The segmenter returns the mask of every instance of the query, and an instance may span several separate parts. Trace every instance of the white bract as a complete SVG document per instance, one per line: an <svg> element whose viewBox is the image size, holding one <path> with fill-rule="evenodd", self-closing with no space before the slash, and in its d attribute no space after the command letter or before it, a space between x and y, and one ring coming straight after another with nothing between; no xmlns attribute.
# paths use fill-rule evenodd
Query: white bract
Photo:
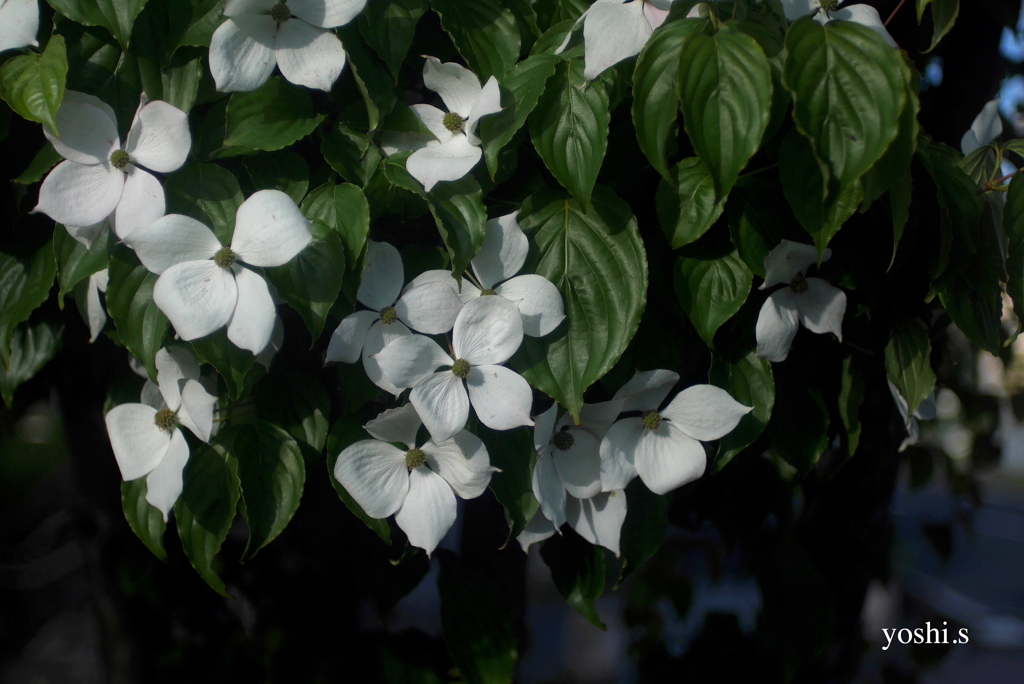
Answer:
<svg viewBox="0 0 1024 684"><path fill-rule="evenodd" d="M203 441L209 441L213 426L213 410L217 398L207 392L199 381L200 375L199 367L189 353L180 349L169 351L162 348L155 356L158 386L148 381L142 392L141 403L120 404L106 414L105 421L114 454L124 481L130 481L146 475L148 502L162 512L165 521L182 490L182 473L189 457L189 447L179 426L185 426Z"/></svg>
<svg viewBox="0 0 1024 684"><path fill-rule="evenodd" d="M307 221L290 197L279 190L261 190L249 197L237 210L235 227L230 247L224 248L211 230L195 219L177 214L168 215L133 233L125 240L149 270L160 275L153 289L153 300L168 318L182 340L202 338L227 324L227 337L238 347L259 354L270 342L276 319L276 307L264 276L242 266L273 267L285 264L305 248L312 240Z"/></svg>
<svg viewBox="0 0 1024 684"><path fill-rule="evenodd" d="M608 492L600 493L588 499L578 499L569 495L566 504L566 519L570 526L582 537L591 543L611 550L618 557L620 553L620 541L621 529L627 513L626 495L624 490L616 490ZM528 552L530 546L553 536L557 530L550 520L545 517L542 511L538 511L517 538L524 552Z"/></svg>
<svg viewBox="0 0 1024 684"><path fill-rule="evenodd" d="M997 97L986 104L972 122L971 128L963 134L961 141L961 150L964 155L969 155L982 147L987 146L994 142L1003 131L1003 125L999 110L1000 99ZM1004 157L999 168L1002 176L1012 175L1017 169L1009 160ZM991 150L989 154L994 165L995 151Z"/></svg>
<svg viewBox="0 0 1024 684"><path fill-rule="evenodd" d="M500 93L497 79L492 75L481 88L479 80L473 72L455 63L441 63L436 57L426 57L423 75L424 85L438 94L449 111L445 112L431 105L419 104L410 106L418 118L436 139L411 154L406 161L406 169L429 192L437 182L457 180L468 174L481 158L480 140L476 133L480 117L501 111Z"/></svg>
<svg viewBox="0 0 1024 684"><path fill-rule="evenodd" d="M705 450L700 442L719 439L733 430L745 414L753 409L737 402L723 389L710 385L694 385L678 393L663 410L657 409L679 378L678 374L664 369L638 373L616 393L614 400L622 401L622 411L641 411L641 416L621 419L610 427L600 445L602 489L606 491L623 489L637 474L649 489L658 494L664 494L701 476L706 466Z"/></svg>
<svg viewBox="0 0 1024 684"><path fill-rule="evenodd" d="M210 68L218 89L223 92L255 90L266 82L276 65L287 80L298 85L329 91L343 69L346 59L342 44L335 34L328 29L346 24L356 17L366 4L366 0L239 0L228 0L223 11L228 18L213 34L210 47Z"/></svg>
<svg viewBox="0 0 1024 684"><path fill-rule="evenodd" d="M325 360L353 363L361 357L365 371L372 382L386 391L397 395L402 391L389 382L384 376L374 355L395 339L412 334L409 328L427 334L440 334L450 332L463 305L454 291L443 282L412 283L403 290L404 270L401 256L396 248L387 243L369 240L365 265L356 299L372 310L355 312L344 319L332 335Z"/></svg>
<svg viewBox="0 0 1024 684"><path fill-rule="evenodd" d="M907 434L899 448L899 453L905 451L907 447L918 443L920 436L920 429L919 420L933 420L936 416L936 407L934 391L922 402L912 415L908 414L908 403L891 380L887 380L889 388L903 421Z"/></svg>
<svg viewBox="0 0 1024 684"><path fill-rule="evenodd" d="M890 47L898 47L895 41L888 32L877 10L872 6L865 4L855 4L839 9L834 8L839 4L839 0L824 0L781 0L782 5L787 19L794 20L814 13L814 19L823 25L831 21L849 21L862 25L879 33ZM825 6L833 8L826 10Z"/></svg>
<svg viewBox="0 0 1024 684"><path fill-rule="evenodd" d="M103 304L100 300L100 292L105 293L107 289L109 278L108 268L91 275L86 285L85 312L90 331L89 343L94 342L102 331L107 321L107 316Z"/></svg>
<svg viewBox="0 0 1024 684"><path fill-rule="evenodd" d="M424 549L429 556L455 521L457 509L455 495L469 500L481 495L489 484L492 473L498 471L490 465L487 450L479 438L465 430L456 433L451 440L431 440L417 447L416 435L422 422L411 404L386 411L363 427L376 439L358 441L343 450L335 463L334 476L370 517L385 518L394 514L396 523L408 536L410 544ZM405 450L395 447L392 443L404 444Z"/></svg>
<svg viewBox="0 0 1024 684"><path fill-rule="evenodd" d="M0 51L38 45L36 38L39 25L39 9L38 0L0 0Z"/></svg>
<svg viewBox="0 0 1024 684"><path fill-rule="evenodd" d="M178 169L187 158L191 145L187 114L163 101L141 102L123 148L119 137L115 113L111 107L92 95L67 90L56 118L60 137L44 125L44 134L64 160L48 174L40 188L38 205L34 208L67 226L74 237L78 231L98 233L102 222L107 218L119 237L125 238L135 230L150 224L165 213L165 192L159 181L146 170L167 173Z"/></svg>
<svg viewBox="0 0 1024 684"><path fill-rule="evenodd" d="M529 414L532 402L532 391L527 381L513 371L500 365L509 359L519 347L523 338L522 321L515 304L496 296L479 297L465 305L455 321L453 332L454 359L432 340L420 335L401 337L387 345L376 357L385 376L397 388L412 388L410 400L435 441L444 441L462 430L468 419L470 402L482 424L497 431L533 424Z"/></svg>
<svg viewBox="0 0 1024 684"><path fill-rule="evenodd" d="M800 324L817 334L832 332L842 341L842 324L847 302L846 293L818 277L805 278L803 274L809 266L817 262L817 252L814 246L784 240L765 257L766 278L760 290L779 284L788 285L773 292L762 306L756 325L757 355L769 361L780 362L786 359ZM822 261L830 259L831 250L825 249Z"/></svg>

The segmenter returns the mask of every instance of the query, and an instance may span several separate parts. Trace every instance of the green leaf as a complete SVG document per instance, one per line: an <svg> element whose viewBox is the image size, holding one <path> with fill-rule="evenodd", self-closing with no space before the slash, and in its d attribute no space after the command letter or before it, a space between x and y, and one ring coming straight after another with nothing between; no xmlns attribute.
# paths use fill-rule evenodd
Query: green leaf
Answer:
<svg viewBox="0 0 1024 684"><path fill-rule="evenodd" d="M760 176L751 176L740 181L731 193L727 206L731 238L741 257L754 274L765 278L764 259L781 238L779 228L794 222L788 203L778 190L778 185Z"/></svg>
<svg viewBox="0 0 1024 684"><path fill-rule="evenodd" d="M158 276L147 269L127 246L119 244L112 253L109 264L109 278L106 296L107 312L117 328L119 339L126 348L142 362L152 380L156 383L155 355L162 346L170 326L169 321L153 301L153 288Z"/></svg>
<svg viewBox="0 0 1024 684"><path fill-rule="evenodd" d="M723 213L725 201L716 201L714 182L707 167L698 156L685 159L670 168L667 178L660 181L656 197L659 221L673 250L699 239Z"/></svg>
<svg viewBox="0 0 1024 684"><path fill-rule="evenodd" d="M710 472L718 472L739 453L752 444L764 431L772 414L775 401L775 385L771 363L759 357L752 351L734 360L725 355L714 353L708 382L725 390L742 405L754 407L752 411L743 417L737 427L720 441L717 455Z"/></svg>
<svg viewBox="0 0 1024 684"><path fill-rule="evenodd" d="M256 91L235 93L229 99L226 111L226 133L220 156L230 156L247 153L258 150L273 151L288 147L311 133L325 116L317 113L308 90L290 84L280 77L272 77Z"/></svg>
<svg viewBox="0 0 1024 684"><path fill-rule="evenodd" d="M932 51L946 34L951 30L957 19L960 5L958 0L918 0L918 19L920 23L925 5L930 5L933 24L933 33L930 46L924 53Z"/></svg>
<svg viewBox="0 0 1024 684"><path fill-rule="evenodd" d="M160 560L166 562L167 555L163 542L163 537L166 530L166 523L160 510L148 503L146 497L148 490L146 476L139 479L121 482L121 501L125 518L132 530L147 548Z"/></svg>
<svg viewBox="0 0 1024 684"><path fill-rule="evenodd" d="M913 81L911 69L901 58L898 62L906 95L906 101L898 121L899 131L896 137L885 153L863 177L864 189L864 199L860 211L865 211L876 199L899 183L901 179L910 173L910 167L917 145L920 128L917 119L920 105Z"/></svg>
<svg viewBox="0 0 1024 684"><path fill-rule="evenodd" d="M37 239L12 254L0 252L0 365L10 368L12 350L10 346L15 329L19 324L29 319L32 312L47 300L57 270L52 239L40 244Z"/></svg>
<svg viewBox="0 0 1024 684"><path fill-rule="evenodd" d="M921 404L933 391L936 379L930 363L931 346L925 326L915 319L901 319L896 322L885 350L885 364L887 376L908 403L908 416L912 416Z"/></svg>
<svg viewBox="0 0 1024 684"><path fill-rule="evenodd" d="M962 276L951 282L939 293L940 301L952 320L970 340L980 348L993 354L999 354L1002 347L1002 329L1000 323L1002 308L1001 293L997 275L986 271L976 261Z"/></svg>
<svg viewBox="0 0 1024 684"><path fill-rule="evenodd" d="M815 156L827 171L829 183L837 183L836 192L840 192L867 172L884 153L899 132L899 116L904 107L906 96L899 54L887 45L876 31L850 21L835 21L822 26L810 18L801 18L791 26L786 38L787 57L784 66L784 83L793 95L793 117L800 132L810 139Z"/></svg>
<svg viewBox="0 0 1024 684"><path fill-rule="evenodd" d="M369 517L341 484L334 476L334 470L336 462L341 452L350 445L357 441L370 438L368 434L362 427L360 418L353 413L347 413L332 425L327 441L327 467L329 478L339 497L348 509L387 544L391 545L391 529L387 519L378 519Z"/></svg>
<svg viewBox="0 0 1024 684"><path fill-rule="evenodd" d="M541 556L550 569L554 583L559 592L571 607L599 629L606 630L598 614L594 602L603 594L606 578L605 549L587 542L574 532L568 531L542 542Z"/></svg>
<svg viewBox="0 0 1024 684"><path fill-rule="evenodd" d="M79 23L88 26L101 26L107 29L124 48L128 47L135 20L145 5L147 0L49 0L51 6L62 14Z"/></svg>
<svg viewBox="0 0 1024 684"><path fill-rule="evenodd" d="M230 397L236 399L241 397L246 387L246 379L256 360L255 356L249 351L240 349L228 340L224 329L220 329L212 334L191 342L192 349L200 360L213 366L225 381Z"/></svg>
<svg viewBox="0 0 1024 684"><path fill-rule="evenodd" d="M539 509L539 503L533 494L532 483L532 473L536 455L533 444L532 428L523 427L500 432L484 429L478 432L487 449L491 465L501 470L492 475L489 486L496 498L506 510L510 523L509 533L502 548L516 539Z"/></svg>
<svg viewBox="0 0 1024 684"><path fill-rule="evenodd" d="M328 164L346 180L364 187L378 167L382 157L380 150L365 136L339 123L322 137L321 152Z"/></svg>
<svg viewBox="0 0 1024 684"><path fill-rule="evenodd" d="M301 206L304 215L311 220L320 220L333 228L341 238L345 246L346 264L343 290L350 300L354 301L365 256L365 249L370 223L370 208L362 189L354 185L326 183L310 193Z"/></svg>
<svg viewBox="0 0 1024 684"><path fill-rule="evenodd" d="M468 684L511 684L515 677L515 668L518 657L516 635L509 610L492 580L472 576L460 566L460 561L451 552L441 551L437 553L441 565L441 572L438 581L441 603L440 609L443 635L450 654L458 667L460 678Z"/></svg>
<svg viewBox="0 0 1024 684"><path fill-rule="evenodd" d="M517 131L523 126L544 92L549 78L554 75L558 58L551 55L541 54L531 56L515 65L500 81L503 109L498 113L482 118L480 124L480 136L483 141L484 156L491 178L494 179L498 169L498 156L502 149L510 142Z"/></svg>
<svg viewBox="0 0 1024 684"><path fill-rule="evenodd" d="M703 259L680 256L675 263L675 291L681 307L703 340L709 347L714 348L714 336L719 327L737 313L749 294L754 276L735 251L718 258Z"/></svg>
<svg viewBox="0 0 1024 684"><path fill-rule="evenodd" d="M860 363L851 355L843 359L840 392L838 398L838 406L845 433L843 443L846 450L846 457L850 459L856 452L859 445L863 425L860 420L859 411L865 397L865 390L864 373Z"/></svg>
<svg viewBox="0 0 1024 684"><path fill-rule="evenodd" d="M707 24L707 20L694 18L668 23L654 33L639 54L633 73L633 96L632 115L639 145L655 169L667 180L671 180L666 156L673 152L678 127L679 99L677 92L680 67L680 52L685 39L693 32L702 30Z"/></svg>
<svg viewBox="0 0 1024 684"><path fill-rule="evenodd" d="M53 242L54 254L57 266L58 292L58 305L63 308L65 295L73 290L78 283L95 273L107 268L111 252L113 251L116 238L111 230L105 229L90 249L70 236L65 228L58 225L54 233Z"/></svg>
<svg viewBox="0 0 1024 684"><path fill-rule="evenodd" d="M204 75L203 61L201 57L197 57L187 62L161 71L162 99L181 110L188 113L196 103L200 84Z"/></svg>
<svg viewBox="0 0 1024 684"><path fill-rule="evenodd" d="M710 170L718 198L722 199L728 194L742 170L758 148L771 115L772 88L771 65L757 41L746 34L730 28L724 28L712 36L692 31L686 39L679 57L679 93L686 131L697 153Z"/></svg>
<svg viewBox="0 0 1024 684"><path fill-rule="evenodd" d="M11 181L23 185L29 185L38 182L55 166L63 159L48 140L30 163L24 172Z"/></svg>
<svg viewBox="0 0 1024 684"><path fill-rule="evenodd" d="M267 375L255 386L252 398L260 418L285 430L295 439L308 445L318 452L323 449L327 439L331 409L330 397L320 381L306 373L293 371L285 375ZM287 397L289 401L281 401L282 397Z"/></svg>
<svg viewBox="0 0 1024 684"><path fill-rule="evenodd" d="M428 8L427 0L369 0L358 20L360 32L366 41L387 65L397 84L399 79L401 65L412 43L417 23Z"/></svg>
<svg viewBox="0 0 1024 684"><path fill-rule="evenodd" d="M178 532L184 550L192 565L208 585L222 596L229 597L223 582L214 569L214 558L220 550L233 522L240 492L238 465L234 457L219 442L209 445L202 444L191 456L183 473L184 489L174 509Z"/></svg>
<svg viewBox="0 0 1024 684"><path fill-rule="evenodd" d="M589 208L590 198L607 149L610 117L608 95L602 81L586 82L580 62L558 64L556 75L548 80L546 90L529 118L530 133L534 146L550 172L576 199L586 212Z"/></svg>
<svg viewBox="0 0 1024 684"><path fill-rule="evenodd" d="M1007 200L1004 207L1003 220L1004 230L1008 243L1006 267L1008 272L1007 291L1013 301L1014 310L1019 320L1024 324L1024 174L1018 173L1010 181L1007 193Z"/></svg>
<svg viewBox="0 0 1024 684"><path fill-rule="evenodd" d="M375 131L383 120L392 110L398 102L395 92L393 79L384 66L370 53L360 36L355 23L351 23L336 30L345 48L347 57L346 68L351 71L355 83L363 98L367 113L368 121L367 129L371 132Z"/></svg>
<svg viewBox="0 0 1024 684"><path fill-rule="evenodd" d="M61 35L52 35L42 54L22 55L9 59L0 66L0 95L14 111L27 120L42 123L55 132L59 133L55 119L63 99L68 66L65 41Z"/></svg>
<svg viewBox="0 0 1024 684"><path fill-rule="evenodd" d="M314 239L302 252L283 266L265 269L266 277L274 284L280 297L301 315L314 341L318 339L323 329L328 314L341 290L346 262L346 251L340 235L322 222L313 222L311 229Z"/></svg>
<svg viewBox="0 0 1024 684"><path fill-rule="evenodd" d="M515 18L510 10L497 0L476 0L472 3L461 0L431 0L431 5L435 12L440 15L442 28L447 32L472 71L484 82L491 76L501 78L515 65L519 57L521 42Z"/></svg>
<svg viewBox="0 0 1024 684"><path fill-rule="evenodd" d="M622 566L616 587L628 576L640 568L661 546L668 528L668 513L671 497L653 494L638 477L631 481L622 495L626 497L628 504L626 517L620 532L620 545Z"/></svg>
<svg viewBox="0 0 1024 684"><path fill-rule="evenodd" d="M812 367L796 367L792 364L778 364L774 370L776 387L775 404L767 428L773 451L781 458L801 473L806 474L816 464L828 446L829 413L824 401L819 379Z"/></svg>
<svg viewBox="0 0 1024 684"><path fill-rule="evenodd" d="M170 12L171 28L172 35L180 35L176 42L177 47L187 46L204 47L209 47L214 32L221 25L223 18L223 11L226 0L189 0L190 10L184 10L179 3L175 4L174 11Z"/></svg>
<svg viewBox="0 0 1024 684"><path fill-rule="evenodd" d="M309 182L309 169L302 157L291 150L281 150L279 151L266 153L245 157L242 162L248 172L256 190L267 189L275 189L285 192L297 205L305 197Z"/></svg>
<svg viewBox="0 0 1024 684"><path fill-rule="evenodd" d="M230 452L236 458L243 505L241 510L249 526L250 536L241 562L249 561L261 549L278 536L289 523L299 505L305 482L305 465L299 445L288 433L272 423L258 420L256 424L240 425L232 434Z"/></svg>
<svg viewBox="0 0 1024 684"><path fill-rule="evenodd" d="M197 220L211 228L223 245L229 245L234 231L236 212L243 202L243 196L238 181L232 173L215 164L202 164L193 162L186 165L168 177L165 186L167 201L167 213L183 214Z"/></svg>
<svg viewBox="0 0 1024 684"><path fill-rule="evenodd" d="M63 328L44 323L19 325L10 335L4 349L10 349L6 360L7 366L0 365L0 395L8 408L13 406L14 393L19 386L29 380L51 360L61 348Z"/></svg>
<svg viewBox="0 0 1024 684"><path fill-rule="evenodd" d="M647 258L635 219L628 205L609 190L597 187L590 210L585 213L577 202L555 193L544 191L527 198L519 215L519 223L535 245L526 269L545 277L558 287L564 298L568 322L544 338L526 338L513 360L513 365L531 384L554 398L578 420L584 391L612 368L636 332L647 297Z"/></svg>

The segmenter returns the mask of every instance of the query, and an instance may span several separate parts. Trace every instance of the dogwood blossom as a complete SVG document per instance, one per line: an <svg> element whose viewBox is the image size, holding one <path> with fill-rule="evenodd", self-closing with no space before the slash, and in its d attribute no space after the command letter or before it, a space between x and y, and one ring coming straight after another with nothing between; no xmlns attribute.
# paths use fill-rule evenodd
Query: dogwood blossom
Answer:
<svg viewBox="0 0 1024 684"><path fill-rule="evenodd" d="M398 388L412 388L410 400L435 441L449 439L465 427L471 402L481 423L495 430L505 430L533 423L529 415L532 402L532 392L528 383L520 375L501 365L515 353L523 340L522 321L515 304L498 296L479 297L465 305L456 318L453 330L453 359L433 340L421 335L401 337L387 345L376 357L386 378Z"/></svg>
<svg viewBox="0 0 1024 684"><path fill-rule="evenodd" d="M149 270L160 275L153 289L153 300L168 318L182 340L191 340L205 336L227 324L227 337L238 347L259 354L270 342L276 318L276 309L268 284L262 275L243 266L270 267L286 264L312 241L307 221L290 197L279 190L261 190L249 197L237 210L235 227L230 247L224 247L209 228L192 218L175 214L168 215L131 234L126 240Z"/></svg>
<svg viewBox="0 0 1024 684"><path fill-rule="evenodd" d="M413 152L406 161L406 169L429 192L437 182L457 180L468 174L483 156L476 130L480 118L501 110L498 80L492 75L481 88L479 80L473 72L455 63L441 63L437 58L427 56L423 73L424 85L438 94L449 111L445 112L431 105L421 104L412 105L411 109L436 140Z"/></svg>
<svg viewBox="0 0 1024 684"><path fill-rule="evenodd" d="M68 90L58 111L56 121L61 137L44 125L44 133L59 154L66 160L57 165L43 181L36 210L67 226L73 235L83 227L91 228L107 219L121 239L162 216L165 211L165 193L159 181L147 170L166 173L176 170L185 162L191 146L187 115L179 109L163 101L141 102L123 148L119 137L115 113L111 107L92 95Z"/></svg>
<svg viewBox="0 0 1024 684"><path fill-rule="evenodd" d="M862 25L879 33L890 47L898 47L895 41L888 32L877 10L872 6L865 4L855 4L837 10L839 0L780 0L786 17L791 21L814 13L815 20L824 25L831 21L849 21Z"/></svg>
<svg viewBox="0 0 1024 684"><path fill-rule="evenodd" d="M412 334L409 328L427 334L440 334L450 332L462 305L455 292L443 282L412 283L403 290L404 270L402 259L397 249L390 244L369 240L365 265L356 299L370 309L355 312L344 319L332 335L325 360L353 363L362 356L363 367L369 379L384 390L397 395L401 391L385 378L374 355L395 339Z"/></svg>
<svg viewBox="0 0 1024 684"><path fill-rule="evenodd" d="M142 392L141 403L122 404L110 410L104 418L113 451L124 481L130 481L146 475L148 502L162 512L165 522L182 489L182 473L189 457L189 447L179 426L184 426L203 441L209 441L213 427L213 409L217 399L201 385L199 367L189 353L181 349L162 349L156 353L157 386L148 381Z"/></svg>
<svg viewBox="0 0 1024 684"><path fill-rule="evenodd" d="M430 555L455 521L457 510L456 495L464 499L476 498L484 492L495 469L491 466L486 448L479 438L465 430L457 432L451 439L439 441L432 439L417 447L416 434L422 422L411 404L386 411L363 427L376 439L359 441L343 449L334 466L334 476L371 518L385 518L394 514L396 523L408 536L410 544L424 549ZM404 451L392 443L405 445Z"/></svg>
<svg viewBox="0 0 1024 684"><path fill-rule="evenodd" d="M679 378L678 374L665 370L639 372L616 393L614 400L623 401L623 411L642 411L640 416L621 419L610 427L600 445L602 489L606 491L622 489L638 474L645 485L655 493L664 494L701 476L706 466L705 449L699 442L718 439L729 433L752 408L740 404L723 389L710 385L694 385L678 393L667 406L659 411L659 406Z"/></svg>
<svg viewBox="0 0 1024 684"><path fill-rule="evenodd" d="M842 326L847 300L844 292L820 278L806 278L803 274L809 266L817 262L817 252L814 246L784 240L765 257L766 278L760 290L782 283L789 285L773 292L762 306L756 325L757 354L768 361L780 362L785 360L800 324L817 334L832 332L842 341ZM822 261L830 258L832 250L826 249Z"/></svg>
<svg viewBox="0 0 1024 684"><path fill-rule="evenodd" d="M39 9L38 0L0 0L0 52L11 49L39 45L36 39L39 25Z"/></svg>
<svg viewBox="0 0 1024 684"><path fill-rule="evenodd" d="M277 65L287 80L298 85L329 91L343 69L346 59L341 41L328 29L347 24L363 10L367 0L228 0L223 13L228 18L213 34L210 47L210 68L218 89L223 92L255 90L266 82Z"/></svg>
<svg viewBox="0 0 1024 684"><path fill-rule="evenodd" d="M100 299L100 293L106 293L109 277L109 272L107 268L91 275L87 281L86 292L85 312L90 331L89 343L94 342L102 331L107 321L107 316L103 305Z"/></svg>
<svg viewBox="0 0 1024 684"><path fill-rule="evenodd" d="M582 537L591 543L607 548L619 557L621 529L627 513L627 503L624 489L600 493L588 499L578 499L569 495L566 504L566 516L568 524ZM524 552L528 552L531 545L549 538L558 531L549 519L539 509L517 538Z"/></svg>

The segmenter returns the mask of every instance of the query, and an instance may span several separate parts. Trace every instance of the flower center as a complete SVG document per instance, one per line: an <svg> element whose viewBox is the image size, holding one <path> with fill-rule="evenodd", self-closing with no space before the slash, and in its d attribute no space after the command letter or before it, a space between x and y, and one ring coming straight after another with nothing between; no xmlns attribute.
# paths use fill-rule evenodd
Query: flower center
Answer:
<svg viewBox="0 0 1024 684"><path fill-rule="evenodd" d="M236 258L235 254L229 247L225 247L215 252L214 259L216 265L222 268L229 268L234 265Z"/></svg>
<svg viewBox="0 0 1024 684"><path fill-rule="evenodd" d="M801 274L797 274L790 285L791 290L796 294L803 294L808 288L808 284L806 278Z"/></svg>
<svg viewBox="0 0 1024 684"><path fill-rule="evenodd" d="M168 432L177 427L178 421L175 412L170 409L166 408L157 412L154 419L155 425L162 431Z"/></svg>
<svg viewBox="0 0 1024 684"><path fill-rule="evenodd" d="M575 440L572 434L567 431L559 431L554 434L552 438L552 443L555 447L557 449L561 451L568 451L574 444Z"/></svg>
<svg viewBox="0 0 1024 684"><path fill-rule="evenodd" d="M650 410L643 413L642 417L643 427L649 430L655 430L659 428L662 420L661 416L655 410Z"/></svg>
<svg viewBox="0 0 1024 684"><path fill-rule="evenodd" d="M491 296L496 295L496 293L494 289L488 288L487 289L483 289L481 292L481 296Z"/></svg>
<svg viewBox="0 0 1024 684"><path fill-rule="evenodd" d="M407 451L405 460L407 467L410 471L424 465L426 461L424 452L418 448L413 448Z"/></svg>
<svg viewBox="0 0 1024 684"><path fill-rule="evenodd" d="M443 118L443 124L446 129L454 133L463 131L465 119L458 114L453 112L446 112Z"/></svg>
<svg viewBox="0 0 1024 684"><path fill-rule="evenodd" d="M465 379L469 373L470 367L470 363L464 359L457 359L451 368L451 372L459 379Z"/></svg>
<svg viewBox="0 0 1024 684"><path fill-rule="evenodd" d="M286 23L291 17L291 12L283 1L282 2L275 5L270 11L270 17L278 24Z"/></svg>
<svg viewBox="0 0 1024 684"><path fill-rule="evenodd" d="M124 170L128 164L130 160L129 154L124 149L119 149L111 153L110 162L113 167L118 170Z"/></svg>
<svg viewBox="0 0 1024 684"><path fill-rule="evenodd" d="M394 308L389 306L384 308L380 311L380 319L384 325L390 325L397 321L397 314Z"/></svg>
<svg viewBox="0 0 1024 684"><path fill-rule="evenodd" d="M839 0L821 0L820 7L827 12L836 11L839 4Z"/></svg>

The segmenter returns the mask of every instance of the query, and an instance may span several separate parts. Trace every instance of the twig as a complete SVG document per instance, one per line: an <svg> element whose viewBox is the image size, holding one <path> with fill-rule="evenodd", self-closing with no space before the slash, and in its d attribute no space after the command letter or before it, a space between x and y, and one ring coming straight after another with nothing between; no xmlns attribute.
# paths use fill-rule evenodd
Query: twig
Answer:
<svg viewBox="0 0 1024 684"><path fill-rule="evenodd" d="M887 27L901 7L905 4L906 0L900 0L899 4L896 7L891 13L888 18L884 23L884 26Z"/></svg>

